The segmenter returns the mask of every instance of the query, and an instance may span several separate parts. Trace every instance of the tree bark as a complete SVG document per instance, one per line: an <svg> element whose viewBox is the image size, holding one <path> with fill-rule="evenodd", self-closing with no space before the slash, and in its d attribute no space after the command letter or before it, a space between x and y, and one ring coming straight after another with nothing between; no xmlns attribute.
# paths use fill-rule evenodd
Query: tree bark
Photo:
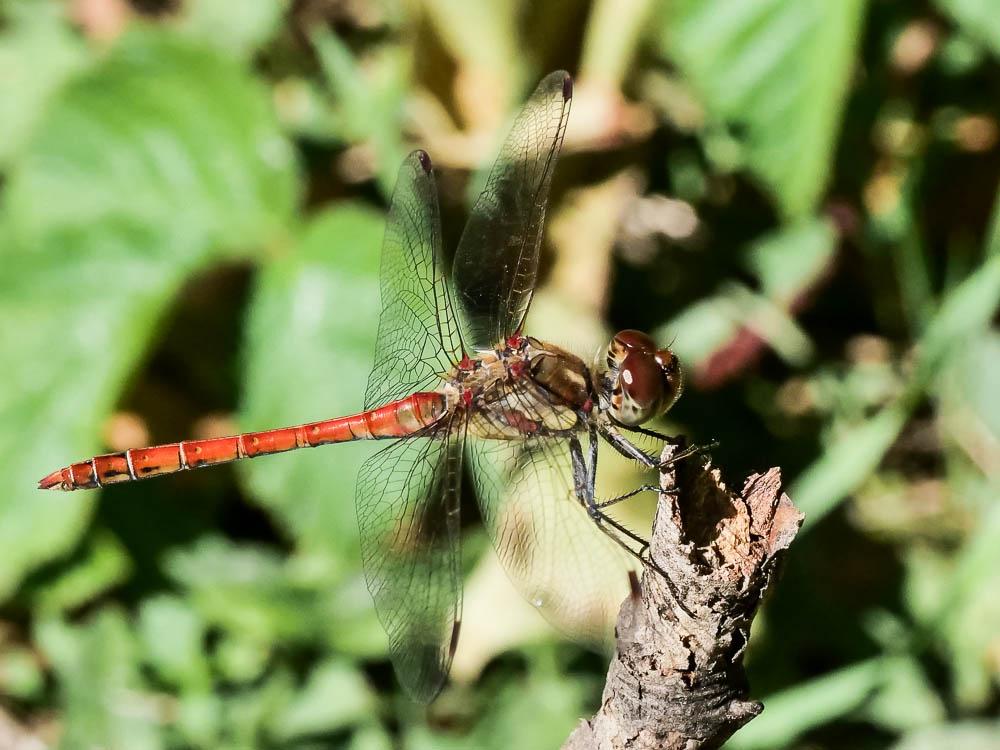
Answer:
<svg viewBox="0 0 1000 750"><path fill-rule="evenodd" d="M616 652L608 671L601 707L591 719L582 721L564 744L564 750L608 750L657 748L687 750L720 747L734 732L761 712L762 703L747 700L748 686L742 662L753 618L781 557L797 533L804 517L781 490L780 470L776 468L749 477L739 493L724 485L719 470L694 458L679 461L661 473L661 492L650 542L650 560L659 570L646 566L639 593L622 604L616 627ZM662 456L667 461L680 447L668 445Z"/></svg>

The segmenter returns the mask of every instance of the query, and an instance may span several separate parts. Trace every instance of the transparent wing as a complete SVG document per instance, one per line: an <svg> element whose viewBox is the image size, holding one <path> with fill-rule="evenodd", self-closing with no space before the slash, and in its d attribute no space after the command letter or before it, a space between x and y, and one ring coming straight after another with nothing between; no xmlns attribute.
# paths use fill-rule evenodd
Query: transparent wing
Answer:
<svg viewBox="0 0 1000 750"><path fill-rule="evenodd" d="M563 71L557 71L543 79L516 119L473 209L458 246L453 267L453 280L459 305L463 313L463 336L467 345L474 348L488 348L520 329L529 306L536 279L541 237L552 174L562 144L572 96L572 79Z"/></svg>
<svg viewBox="0 0 1000 750"><path fill-rule="evenodd" d="M399 681L418 701L429 702L437 695L446 681L456 644L461 615L461 576L459 512L463 432L445 427L427 436L398 440L368 459L360 469L357 486L357 502L363 566L367 585L375 603L376 612L388 636L391 656Z"/></svg>
<svg viewBox="0 0 1000 750"><path fill-rule="evenodd" d="M638 562L598 529L576 498L572 486L571 462L567 440L538 437L523 441L490 441L469 436L468 455L481 512L497 553L514 585L553 625L573 639L604 651L612 642L614 624L620 604L630 592L629 571L638 571Z"/></svg>
<svg viewBox="0 0 1000 750"><path fill-rule="evenodd" d="M461 358L462 349L458 327L443 274L440 220L436 187L430 160L424 151L413 151L401 166L388 213L381 262L380 279L382 310L379 321L375 358L365 394L365 409L369 409L420 390L425 390Z"/></svg>

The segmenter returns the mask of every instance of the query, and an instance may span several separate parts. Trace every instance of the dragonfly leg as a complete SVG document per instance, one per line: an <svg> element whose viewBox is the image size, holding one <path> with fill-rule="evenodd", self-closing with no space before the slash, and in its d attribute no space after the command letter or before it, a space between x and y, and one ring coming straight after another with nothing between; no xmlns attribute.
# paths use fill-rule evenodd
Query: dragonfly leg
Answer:
<svg viewBox="0 0 1000 750"><path fill-rule="evenodd" d="M589 467L588 480L589 502L591 505L595 505L596 484L596 473L598 457L598 433L597 426L592 423L589 426Z"/></svg>
<svg viewBox="0 0 1000 750"><path fill-rule="evenodd" d="M619 432L611 425L599 427L601 436L618 452L627 458L637 461L650 469L656 469L660 463L657 458L648 454Z"/></svg>
<svg viewBox="0 0 1000 750"><path fill-rule="evenodd" d="M590 449L591 463L588 467L579 439L575 436L570 438L570 451L572 462L572 470L577 498L600 530L629 554L634 557L646 568L656 571L663 579L680 609L690 616L695 616L686 606L676 586L668 574L654 562L649 554L649 542L601 510L606 505L595 502L594 495L594 483L597 460L597 427L592 425L590 431ZM613 503L648 489L661 489L658 487L645 487L610 501ZM638 545L638 550L631 545Z"/></svg>
<svg viewBox="0 0 1000 750"><path fill-rule="evenodd" d="M666 443L675 443L679 439L675 436L670 436L663 433L636 425L634 426L630 426L622 425L622 429L631 432L643 435L660 441Z"/></svg>
<svg viewBox="0 0 1000 750"><path fill-rule="evenodd" d="M666 491L656 485L642 485L642 486L623 494L610 499L594 503L598 509L603 509L621 502L641 493L649 491L665 494L676 494L678 490L672 490Z"/></svg>
<svg viewBox="0 0 1000 750"><path fill-rule="evenodd" d="M656 469L661 471L686 458L703 453L718 445L717 441L715 441L703 446L695 445L689 446L678 453L663 461L657 461Z"/></svg>
<svg viewBox="0 0 1000 750"><path fill-rule="evenodd" d="M689 446L665 461L661 461L658 456L647 453L621 433L614 426L608 425L600 427L600 433L616 451L628 458L639 462L648 468L660 471L685 458L705 452L717 446L719 442L714 440L704 445L697 445ZM630 431L662 439L666 442L672 442L669 438L653 431L634 427L629 427Z"/></svg>
<svg viewBox="0 0 1000 750"><path fill-rule="evenodd" d="M592 515L591 511L594 506L593 480L595 475L587 463L579 438L572 436L569 441L574 487L574 493L578 501L587 509L588 513ZM593 458L594 452L592 447L590 453Z"/></svg>
<svg viewBox="0 0 1000 750"><path fill-rule="evenodd" d="M654 561L649 553L650 546L648 541L633 532L603 512L597 510L598 526L602 531L626 551L633 556L646 568L656 572L666 585L679 608L689 616L694 617L694 613L687 607L676 585L668 573L664 570ZM640 546L637 551L617 535L621 534Z"/></svg>

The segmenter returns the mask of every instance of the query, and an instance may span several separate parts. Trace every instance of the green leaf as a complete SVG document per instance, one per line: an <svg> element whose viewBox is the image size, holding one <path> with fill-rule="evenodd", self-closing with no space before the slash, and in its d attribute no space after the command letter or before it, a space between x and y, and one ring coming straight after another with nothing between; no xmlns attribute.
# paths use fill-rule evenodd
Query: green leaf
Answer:
<svg viewBox="0 0 1000 750"><path fill-rule="evenodd" d="M853 69L865 6L864 0L677 0L666 4L659 36L664 53L678 65L692 87L702 100L713 119L746 129L742 136L743 160L773 194L782 214L789 218L811 214L826 184L846 91Z"/></svg>
<svg viewBox="0 0 1000 750"><path fill-rule="evenodd" d="M197 691L208 689L210 682L208 665L203 655L205 632L204 624L188 603L176 596L159 595L143 602L139 613L138 634L145 653L145 660L153 666L160 678L169 683Z"/></svg>
<svg viewBox="0 0 1000 750"><path fill-rule="evenodd" d="M1000 304L1000 254L995 254L946 296L930 321L917 346L918 358L905 392L896 400L870 419L839 434L832 445L796 479L789 492L806 516L803 529L813 526L862 483L875 469L903 427L925 391L956 352L972 337L982 334Z"/></svg>
<svg viewBox="0 0 1000 750"><path fill-rule="evenodd" d="M387 731L380 725L361 728L352 735L350 742L347 746L347 750L391 750L395 746Z"/></svg>
<svg viewBox="0 0 1000 750"><path fill-rule="evenodd" d="M698 300L661 328L654 336L661 340L674 340L672 348L688 366L702 366L717 352L729 344L740 331L748 328L763 339L786 361L794 365L801 365L813 355L812 343L793 318L790 309L798 297L819 279L829 265L835 248L836 235L829 221L818 217L793 223L762 236L745 249L745 264L759 280L760 294L740 284L727 283L713 296Z"/></svg>
<svg viewBox="0 0 1000 750"><path fill-rule="evenodd" d="M935 0L935 4L945 13L951 16L959 25L964 33L990 49L995 55L1000 56L1000 15L997 11L997 6L993 0Z"/></svg>
<svg viewBox="0 0 1000 750"><path fill-rule="evenodd" d="M107 608L83 626L71 626L56 620L44 621L38 628L36 637L56 673L63 704L61 748L88 747L128 748L132 750L155 750L163 746L158 726L162 720L155 697L141 691L136 646L123 614L117 610Z"/></svg>
<svg viewBox="0 0 1000 750"><path fill-rule="evenodd" d="M314 668L303 688L298 691L293 701L274 718L270 734L280 741L286 742L309 735L335 732L359 723L365 723L373 716L376 706L374 694L362 675L354 666L341 660L328 660Z"/></svg>
<svg viewBox="0 0 1000 750"><path fill-rule="evenodd" d="M307 614L311 594L296 587L287 579L281 558L271 550L249 545L238 546L220 537L209 537L201 540L190 548L171 553L164 564L168 575L186 589L186 599L208 625L220 627L240 640L260 645L298 636L312 627Z"/></svg>
<svg viewBox="0 0 1000 750"><path fill-rule="evenodd" d="M919 359L914 374L914 388L925 388L962 346L975 337L983 335L1000 303L1000 254L991 254L982 265L943 299L938 310L930 321L918 344Z"/></svg>
<svg viewBox="0 0 1000 750"><path fill-rule="evenodd" d="M593 687L583 680L567 680L564 675L535 673L525 681L508 683L491 703L490 708L475 730L476 741L472 745L490 750L502 750L506 748L535 748L558 747L572 731L581 716L587 713L587 693Z"/></svg>
<svg viewBox="0 0 1000 750"><path fill-rule="evenodd" d="M721 293L699 300L684 310L654 333L654 340L672 341L671 348L686 366L696 366L704 363L717 351L721 349L735 336L742 326L742 311L729 294Z"/></svg>
<svg viewBox="0 0 1000 750"><path fill-rule="evenodd" d="M262 747L263 732L272 719L292 701L297 689L293 677L285 667L279 667L268 674L259 685L232 693L226 696L224 711L228 742L222 747L238 750Z"/></svg>
<svg viewBox="0 0 1000 750"><path fill-rule="evenodd" d="M57 91L86 61L85 49L78 38L72 34L64 20L65 10L55 4L47 5L36 3L33 9L17 8L0 37L0 67L3 91L0 101L0 121L3 125L3 136L0 140L0 166L6 166L27 139Z"/></svg>
<svg viewBox="0 0 1000 750"><path fill-rule="evenodd" d="M54 579L46 580L28 594L37 613L51 615L83 605L114 586L123 583L131 573L132 565L127 552L119 540L106 531L99 531L91 538L87 539L79 559L74 560L68 569L59 573Z"/></svg>
<svg viewBox="0 0 1000 750"><path fill-rule="evenodd" d="M243 632L221 639L215 649L213 662L216 672L228 683L252 683L259 679L265 672L272 654L270 645L251 636L247 637Z"/></svg>
<svg viewBox="0 0 1000 750"><path fill-rule="evenodd" d="M45 688L45 677L38 656L29 649L6 643L0 650L0 694L23 700L36 700L41 697Z"/></svg>
<svg viewBox="0 0 1000 750"><path fill-rule="evenodd" d="M735 750L770 750L788 745L804 732L842 716L860 707L867 698L874 694L881 681L885 660L877 658L847 667L832 673L795 686L765 699L763 713L736 733L726 746Z"/></svg>
<svg viewBox="0 0 1000 750"><path fill-rule="evenodd" d="M10 173L0 217L0 256L5 264L0 283L0 362L0 472L9 488L0 501L0 543L6 554L0 573L0 599L7 595L29 568L66 550L82 531L95 495L36 491L35 484L46 472L99 451L99 429L155 332L155 325L186 276L234 249L257 248L280 239L296 201L295 174L288 147L275 126L264 91L238 67L216 53L158 32L127 34L102 64L63 88Z"/></svg>
<svg viewBox="0 0 1000 750"><path fill-rule="evenodd" d="M245 385L240 417L243 427L257 429L313 421L361 411L371 361L379 309L378 269L383 222L382 215L356 205L343 204L316 217L292 252L270 264L261 275L251 306L247 330ZM292 454L244 462L239 468L253 495L279 519L303 552L322 554L341 563L342 569L355 570L359 565L357 528L354 507L354 480L362 458L373 448L354 443L298 451Z"/></svg>
<svg viewBox="0 0 1000 750"><path fill-rule="evenodd" d="M891 731L898 732L939 722L945 717L945 709L941 699L936 693L930 681L917 660L911 657L900 657L895 659L887 659L884 665L881 687L864 708L863 715L873 722Z"/></svg>
<svg viewBox="0 0 1000 750"><path fill-rule="evenodd" d="M956 702L966 709L980 709L990 701L998 671L991 655L1000 625L1000 601L995 595L1000 585L1000 505L996 502L997 482L986 479L976 484L968 483L962 488L970 507L980 506L986 511L975 521L975 530L954 558L938 559L926 551L922 554L912 552L907 558L906 600L910 608L934 634L941 647L948 655L952 672Z"/></svg>
<svg viewBox="0 0 1000 750"><path fill-rule="evenodd" d="M177 710L175 727L194 748L206 747L222 749L224 747L219 741L220 727L224 715L221 695L209 692L186 692L181 695Z"/></svg>
<svg viewBox="0 0 1000 750"><path fill-rule="evenodd" d="M349 142L369 142L374 149L375 169L381 190L385 196L391 195L399 165L407 155L401 134L404 124L403 100L406 92L403 59L398 49L387 46L368 58L363 66L357 62L347 44L333 33L316 32L312 39L326 82L335 100L339 136Z"/></svg>
<svg viewBox="0 0 1000 750"><path fill-rule="evenodd" d="M764 296L757 294L741 284L727 283L713 296L696 302L660 329L653 338L673 341L671 348L687 365L702 366L716 353L731 342L738 333L747 329L768 343L780 357L790 364L801 367L813 354L812 343L790 313Z"/></svg>
<svg viewBox="0 0 1000 750"><path fill-rule="evenodd" d="M837 234L830 221L822 218L812 218L785 227L778 231L770 233L750 247L747 252L748 265L760 282L762 294L774 302L788 308L804 290L815 284L830 265L836 246Z"/></svg>
<svg viewBox="0 0 1000 750"><path fill-rule="evenodd" d="M997 384L996 373L1000 371L1000 329L994 329L970 340L965 348L950 359L943 374L942 385L938 392L943 396L942 413L944 421L952 423L952 432L959 436L979 427L987 434L1000 440L1000 401L995 397ZM976 424L968 424L971 417Z"/></svg>
<svg viewBox="0 0 1000 750"><path fill-rule="evenodd" d="M523 56L518 54L517 16L519 4L500 0L484 0L474 3L469 3L462 0L429 0L424 5L424 11L445 46L461 67L474 71L488 71L492 74L517 68Z"/></svg>
<svg viewBox="0 0 1000 750"><path fill-rule="evenodd" d="M940 750L944 748L953 748L963 750L997 750L997 739L1000 735L1000 721L970 720L962 722L957 722L911 732L896 744L892 746L892 750Z"/></svg>
<svg viewBox="0 0 1000 750"><path fill-rule="evenodd" d="M844 430L819 458L798 476L788 492L805 516L803 529L810 528L832 511L845 497L856 489L873 473L909 418L910 410L904 404L896 403L885 408L874 416L860 424Z"/></svg>
<svg viewBox="0 0 1000 750"><path fill-rule="evenodd" d="M238 12L234 12L233 5L229 0L198 0L198 2L183 3L179 29L226 52L247 57L274 34L288 5L287 0L243 0L239 5Z"/></svg>
<svg viewBox="0 0 1000 750"><path fill-rule="evenodd" d="M301 556L285 561L272 551L261 547L245 545L238 546L220 537L205 537L188 549L175 551L168 556L165 566L169 576L185 590L185 598L208 626L222 629L227 637L222 640L215 655L217 667L237 680L258 674L265 665L269 650L278 642L312 643L319 641L339 653L364 658L379 658L387 653L386 637L375 615L370 595L358 573L345 577L337 571L338 561L326 555Z"/></svg>

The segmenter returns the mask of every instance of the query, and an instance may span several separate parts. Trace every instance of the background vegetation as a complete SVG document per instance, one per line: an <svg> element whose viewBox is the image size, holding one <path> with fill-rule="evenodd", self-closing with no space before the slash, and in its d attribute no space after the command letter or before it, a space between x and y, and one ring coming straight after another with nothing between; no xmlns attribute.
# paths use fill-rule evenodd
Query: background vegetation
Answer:
<svg viewBox="0 0 1000 750"><path fill-rule="evenodd" d="M468 527L466 620L452 685L427 712L399 694L359 571L352 477L365 448L341 446L96 493L38 493L36 479L61 464L104 450L328 417L360 407L376 322L378 254L386 202L399 160L414 144L427 148L438 165L447 238L457 238L482 164L488 164L509 115L544 72L564 66L577 77L577 94L551 206L544 275L530 330L588 353L615 327L645 328L676 347L690 371L689 388L664 427L697 440L720 439L715 457L731 479L778 464L808 521L755 629L749 655L752 691L768 708L730 743L732 748L1000 748L1000 333L1000 224L995 203L1000 163L1000 17L992 0L554 0L538 3L497 0L138 0L0 1L0 746L15 748L344 748L558 747L576 720L597 705L605 662L553 634L507 585L475 523ZM609 487L642 481L630 466L601 467Z"/></svg>

